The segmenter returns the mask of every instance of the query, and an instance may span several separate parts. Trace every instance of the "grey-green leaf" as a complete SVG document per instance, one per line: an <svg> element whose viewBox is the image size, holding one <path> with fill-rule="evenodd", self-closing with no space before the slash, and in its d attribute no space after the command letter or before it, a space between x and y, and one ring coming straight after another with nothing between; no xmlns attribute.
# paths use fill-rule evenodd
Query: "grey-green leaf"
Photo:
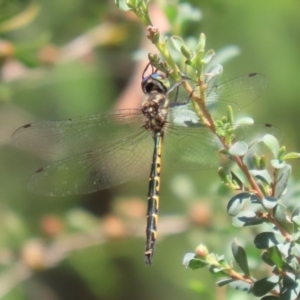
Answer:
<svg viewBox="0 0 300 300"><path fill-rule="evenodd" d="M275 234L272 232L262 232L255 237L254 242L255 246L259 249L267 249L274 246L278 244L278 242L276 238L275 239Z"/></svg>
<svg viewBox="0 0 300 300"><path fill-rule="evenodd" d="M287 209L286 208L283 204L279 203L278 204L274 209L274 217L276 220L280 225L283 228L289 233L293 233L293 224L289 219L286 212Z"/></svg>
<svg viewBox="0 0 300 300"><path fill-rule="evenodd" d="M189 267L189 264L191 260L195 258L195 254L193 253L188 253L184 256L182 264L186 266L184 267Z"/></svg>
<svg viewBox="0 0 300 300"><path fill-rule="evenodd" d="M284 168L279 169L277 178L278 178L276 186L274 195L278 198L281 197L281 196L285 190L289 179L291 174L291 166L288 164L287 163L284 167Z"/></svg>
<svg viewBox="0 0 300 300"><path fill-rule="evenodd" d="M292 213L292 214L291 218L293 222L294 222L298 225L300 225L300 205L296 207Z"/></svg>
<svg viewBox="0 0 300 300"><path fill-rule="evenodd" d="M195 258L195 254L191 253L189 253L184 256L183 263L187 268L190 268L194 270L207 266L207 262L196 257Z"/></svg>
<svg viewBox="0 0 300 300"><path fill-rule="evenodd" d="M224 286L234 281L234 279L230 278L227 278L220 280L215 283L220 287Z"/></svg>
<svg viewBox="0 0 300 300"><path fill-rule="evenodd" d="M280 291L280 299L283 300L294 300L299 299L298 297L300 290L299 279L296 279L293 285L288 287L282 287Z"/></svg>
<svg viewBox="0 0 300 300"><path fill-rule="evenodd" d="M255 176L255 177L264 182L268 184L270 184L272 181L272 179L269 174L268 171L264 170L250 170L251 175Z"/></svg>
<svg viewBox="0 0 300 300"><path fill-rule="evenodd" d="M233 255L235 260L241 269L244 272L245 276L246 274L249 278L250 274L247 259L246 252L244 248L238 244L236 240L231 245Z"/></svg>
<svg viewBox="0 0 300 300"><path fill-rule="evenodd" d="M286 162L285 161L281 161L277 159L272 159L271 161L271 165L276 169L281 169L285 167L286 166Z"/></svg>
<svg viewBox="0 0 300 300"><path fill-rule="evenodd" d="M227 206L227 213L231 216L236 216L241 210L247 201L251 198L251 194L246 192L241 192L243 193L240 193L231 198Z"/></svg>
<svg viewBox="0 0 300 300"><path fill-rule="evenodd" d="M300 257L300 245L296 243L291 246L290 254L296 256L296 257Z"/></svg>
<svg viewBox="0 0 300 300"><path fill-rule="evenodd" d="M169 40L173 46L176 51L180 53L181 53L181 47L184 46L186 47L184 40L179 36L174 36L176 35L169 37Z"/></svg>
<svg viewBox="0 0 300 300"><path fill-rule="evenodd" d="M265 196L262 201L263 206L268 210L270 210L274 208L278 203L278 199L277 198Z"/></svg>
<svg viewBox="0 0 300 300"><path fill-rule="evenodd" d="M258 225L264 222L265 221L263 218L259 218L253 211L242 211L232 218L232 223L234 227L244 227L249 226Z"/></svg>
<svg viewBox="0 0 300 300"><path fill-rule="evenodd" d="M270 266L274 266L274 263L271 257L269 256L271 256L269 252L264 252L261 257L264 262Z"/></svg>
<svg viewBox="0 0 300 300"><path fill-rule="evenodd" d="M208 64L215 55L215 52L211 49L208 51L207 51L202 59L202 63L207 64Z"/></svg>
<svg viewBox="0 0 300 300"><path fill-rule="evenodd" d="M280 146L278 141L274 136L270 134L266 134L263 138L263 141L266 145L272 152L274 157L277 157L277 155L279 151Z"/></svg>
<svg viewBox="0 0 300 300"><path fill-rule="evenodd" d="M238 280L236 280L228 284L230 285L230 286L236 290L247 292L249 292L251 290L252 284L248 283L244 281Z"/></svg>
<svg viewBox="0 0 300 300"><path fill-rule="evenodd" d="M296 281L296 275L289 272L285 272L285 275L283 275L283 279L282 282L283 286L287 288L291 288L295 287Z"/></svg>
<svg viewBox="0 0 300 300"><path fill-rule="evenodd" d="M282 268L282 266L284 262L282 258L281 252L278 250L280 249L276 247L278 246L274 246L267 249L268 255L269 253L269 258L272 262L272 265L275 265L280 271Z"/></svg>
<svg viewBox="0 0 300 300"><path fill-rule="evenodd" d="M274 275L274 276L264 278L257 281L253 284L252 292L255 296L259 297L264 295L271 291L278 283L279 281L279 277Z"/></svg>

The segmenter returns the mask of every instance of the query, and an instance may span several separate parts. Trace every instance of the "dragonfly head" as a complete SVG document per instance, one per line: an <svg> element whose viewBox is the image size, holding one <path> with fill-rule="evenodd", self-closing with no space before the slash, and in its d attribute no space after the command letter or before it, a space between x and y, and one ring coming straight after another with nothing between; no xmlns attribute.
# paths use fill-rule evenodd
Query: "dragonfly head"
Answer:
<svg viewBox="0 0 300 300"><path fill-rule="evenodd" d="M142 89L145 94L149 94L155 92L161 93L163 94L167 94L167 93L170 88L170 83L169 81L164 74L156 73L152 73L152 74L142 79Z"/></svg>

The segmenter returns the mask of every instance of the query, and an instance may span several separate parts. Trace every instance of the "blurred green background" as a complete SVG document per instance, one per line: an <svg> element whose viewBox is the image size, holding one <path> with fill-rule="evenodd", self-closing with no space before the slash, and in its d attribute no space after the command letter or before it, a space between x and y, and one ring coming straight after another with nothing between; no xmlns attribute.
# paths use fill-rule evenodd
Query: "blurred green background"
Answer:
<svg viewBox="0 0 300 300"><path fill-rule="evenodd" d="M200 299L253 299L240 292L215 288L215 279L205 270L193 272L182 267L182 258L186 252L191 252L201 242L207 245L212 252L225 253L230 262L230 244L235 236L244 242L253 258L252 267L256 268L258 278L263 277L264 267L255 265L255 257L260 256L251 245L253 238L250 231L240 231L230 227L231 219L225 214L226 202L230 196L222 197L216 170L188 173L183 170L177 174L169 166L163 166L159 234L153 266L147 268L143 261L146 200L148 178L142 178L112 189L81 197L51 198L31 194L26 188L26 181L32 172L46 163L43 159L10 146L10 138L15 129L32 121L66 119L105 111L121 106L121 92L128 86L132 94L123 101L123 107L135 107L140 99L140 83L132 85L130 81L134 75L140 78L134 58L143 49L147 54L149 45L142 41L145 35L143 28L131 13L120 12L111 1L98 0L50 1L2 1L0 3L0 65L1 69L0 98L0 291L1 299L41 299L45 300L68 299ZM235 45L240 48L241 55L224 65L223 79L228 79L252 72L261 72L269 78L269 87L265 95L242 112L254 118L257 123L272 123L282 130L288 151L299 151L300 145L298 136L300 105L298 70L300 65L300 4L295 0L285 2L277 0L252 1L224 0L203 1L193 0L192 4L201 10L202 20L187 27L187 34L197 36L203 31L207 38L207 50L213 48L216 52L226 46ZM299 180L299 164L293 163L294 177Z"/></svg>

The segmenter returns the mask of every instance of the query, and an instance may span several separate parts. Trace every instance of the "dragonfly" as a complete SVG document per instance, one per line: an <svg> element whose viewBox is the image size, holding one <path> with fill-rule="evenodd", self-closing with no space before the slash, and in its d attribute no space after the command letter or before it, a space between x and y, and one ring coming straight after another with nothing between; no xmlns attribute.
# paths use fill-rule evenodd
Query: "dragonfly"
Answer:
<svg viewBox="0 0 300 300"><path fill-rule="evenodd" d="M35 171L29 179L28 189L38 194L50 196L65 196L91 193L124 183L134 178L140 177L150 170L148 194L145 258L146 264L151 265L156 242L161 180L161 171L162 157L171 164L184 169L204 169L218 167L220 163L220 156L219 151L225 147L218 136L202 123L200 119L193 110L189 101L179 102L169 100L170 92L178 88L181 83L171 86L167 75L152 69L151 74L146 76L147 67L142 76L142 89L146 97L140 109L126 109L118 110L104 114L96 114L80 118L57 121L46 121L27 124L16 130L12 137L13 144L21 148L44 155L51 156L55 161ZM252 73L218 85L208 86L207 91L207 104L213 117L218 116L220 112L225 112L228 105L232 106L233 111L240 110L254 101L262 94L267 85L265 76L258 73ZM234 141L245 141L250 147L258 142L266 134L277 135L277 129L269 125L251 125L234 125Z"/></svg>

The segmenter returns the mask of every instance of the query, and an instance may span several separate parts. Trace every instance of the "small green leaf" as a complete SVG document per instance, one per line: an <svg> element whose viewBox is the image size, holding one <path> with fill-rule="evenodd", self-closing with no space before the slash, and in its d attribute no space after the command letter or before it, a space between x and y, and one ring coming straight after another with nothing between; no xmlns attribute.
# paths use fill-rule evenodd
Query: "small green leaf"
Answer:
<svg viewBox="0 0 300 300"><path fill-rule="evenodd" d="M202 66L203 65L202 62L203 53L199 51L200 52L196 52L195 56L190 60L192 66L196 66L195 67L197 70L199 74L201 74Z"/></svg>
<svg viewBox="0 0 300 300"><path fill-rule="evenodd" d="M287 147L283 146L279 149L277 156L278 159L281 160L283 159L281 158L285 155L286 151L286 148Z"/></svg>
<svg viewBox="0 0 300 300"><path fill-rule="evenodd" d="M266 252L263 253L261 257L263 261L267 264L272 267L275 265L273 261L270 257L270 253L266 251Z"/></svg>
<svg viewBox="0 0 300 300"><path fill-rule="evenodd" d="M181 53L181 47L184 46L186 47L185 44L184 40L179 36L174 36L176 35L169 37L169 40L174 48L177 52Z"/></svg>
<svg viewBox="0 0 300 300"><path fill-rule="evenodd" d="M241 210L247 201L251 198L251 194L246 192L242 192L244 193L240 193L231 198L232 199L228 202L227 209L227 213L231 216L236 216Z"/></svg>
<svg viewBox="0 0 300 300"><path fill-rule="evenodd" d="M244 248L239 245L236 240L232 243L231 249L232 247L232 252L235 260L241 269L244 272L245 276L246 274L249 278L250 274L247 259L246 253Z"/></svg>
<svg viewBox="0 0 300 300"><path fill-rule="evenodd" d="M241 179L232 171L230 172L231 173L231 177L232 183L236 186L238 187L235 189L244 190L244 185Z"/></svg>
<svg viewBox="0 0 300 300"><path fill-rule="evenodd" d="M201 52L203 53L205 48L206 42L206 37L204 33L201 33L200 35L198 44L196 48L196 53Z"/></svg>
<svg viewBox="0 0 300 300"><path fill-rule="evenodd" d="M223 266L223 267L228 268L230 267L226 260L225 259L224 255L222 255L218 257L217 256L217 255L214 254L214 258L215 257L217 257L217 259L218 263Z"/></svg>
<svg viewBox="0 0 300 300"><path fill-rule="evenodd" d="M272 247L278 244L278 242L273 232L263 232L255 236L254 242L255 246L259 249L267 249Z"/></svg>
<svg viewBox="0 0 300 300"><path fill-rule="evenodd" d="M204 64L208 64L212 59L215 55L215 54L214 50L211 49L207 52L206 52L202 59L202 63Z"/></svg>
<svg viewBox="0 0 300 300"><path fill-rule="evenodd" d="M261 161L261 157L255 153L254 153L253 157L253 161L255 166L255 168L259 169L263 169L260 167L261 166L261 162L259 161ZM264 169L266 168L262 168Z"/></svg>
<svg viewBox="0 0 300 300"><path fill-rule="evenodd" d="M295 159L300 158L300 153L292 152L291 152L287 154L282 157L283 160L291 159Z"/></svg>
<svg viewBox="0 0 300 300"><path fill-rule="evenodd" d="M276 159L272 159L271 162L272 167L274 167L276 169L281 169L285 167L286 166L286 162L284 161L283 161Z"/></svg>
<svg viewBox="0 0 300 300"><path fill-rule="evenodd" d="M266 134L263 138L263 141L266 145L272 152L274 157L277 157L277 155L279 151L280 146L278 141L274 136L270 134Z"/></svg>
<svg viewBox="0 0 300 300"><path fill-rule="evenodd" d="M222 272L227 269L226 267L211 265L209 266L209 270L212 274L216 274Z"/></svg>
<svg viewBox="0 0 300 300"><path fill-rule="evenodd" d="M269 255L269 259L272 261L273 265L274 265L280 270L282 270L282 266L284 262L282 258L282 256L279 250L275 245L274 247L270 247L267 251Z"/></svg>
<svg viewBox="0 0 300 300"><path fill-rule="evenodd" d="M224 255L219 256L215 254L211 253L207 256L206 262L207 261L209 265L209 271L214 274L217 273L222 272L231 268L227 262L224 257Z"/></svg>
<svg viewBox="0 0 300 300"><path fill-rule="evenodd" d="M255 282L253 285L252 291L253 295L259 297L264 295L271 291L279 282L279 277L274 275L274 276L269 277L261 279Z"/></svg>
<svg viewBox="0 0 300 300"><path fill-rule="evenodd" d="M234 119L233 110L231 105L228 105L227 110L227 116L228 122L232 127L234 124ZM247 148L248 150L248 145Z"/></svg>
<svg viewBox="0 0 300 300"><path fill-rule="evenodd" d="M181 45L180 50L180 51L189 61L193 56L194 55L193 52L185 45Z"/></svg>
<svg viewBox="0 0 300 300"><path fill-rule="evenodd" d="M185 255L183 261L183 266L184 264L186 268L192 268L190 269L195 270L201 268L202 268L208 265L208 263L204 260L202 260L198 258L196 258L194 253L189 253Z"/></svg>
<svg viewBox="0 0 300 300"><path fill-rule="evenodd" d="M232 145L229 149L229 153L230 155L240 157L238 156L243 156L247 153L248 149L248 144L244 141L238 141Z"/></svg>
<svg viewBox="0 0 300 300"><path fill-rule="evenodd" d="M266 169L267 163L267 162L266 158L263 154L260 158L259 168L263 170Z"/></svg>
<svg viewBox="0 0 300 300"><path fill-rule="evenodd" d="M221 167L220 169L219 167L218 174L221 179L223 183L229 186L231 186L233 183L230 175L228 174L227 173L223 167Z"/></svg>

